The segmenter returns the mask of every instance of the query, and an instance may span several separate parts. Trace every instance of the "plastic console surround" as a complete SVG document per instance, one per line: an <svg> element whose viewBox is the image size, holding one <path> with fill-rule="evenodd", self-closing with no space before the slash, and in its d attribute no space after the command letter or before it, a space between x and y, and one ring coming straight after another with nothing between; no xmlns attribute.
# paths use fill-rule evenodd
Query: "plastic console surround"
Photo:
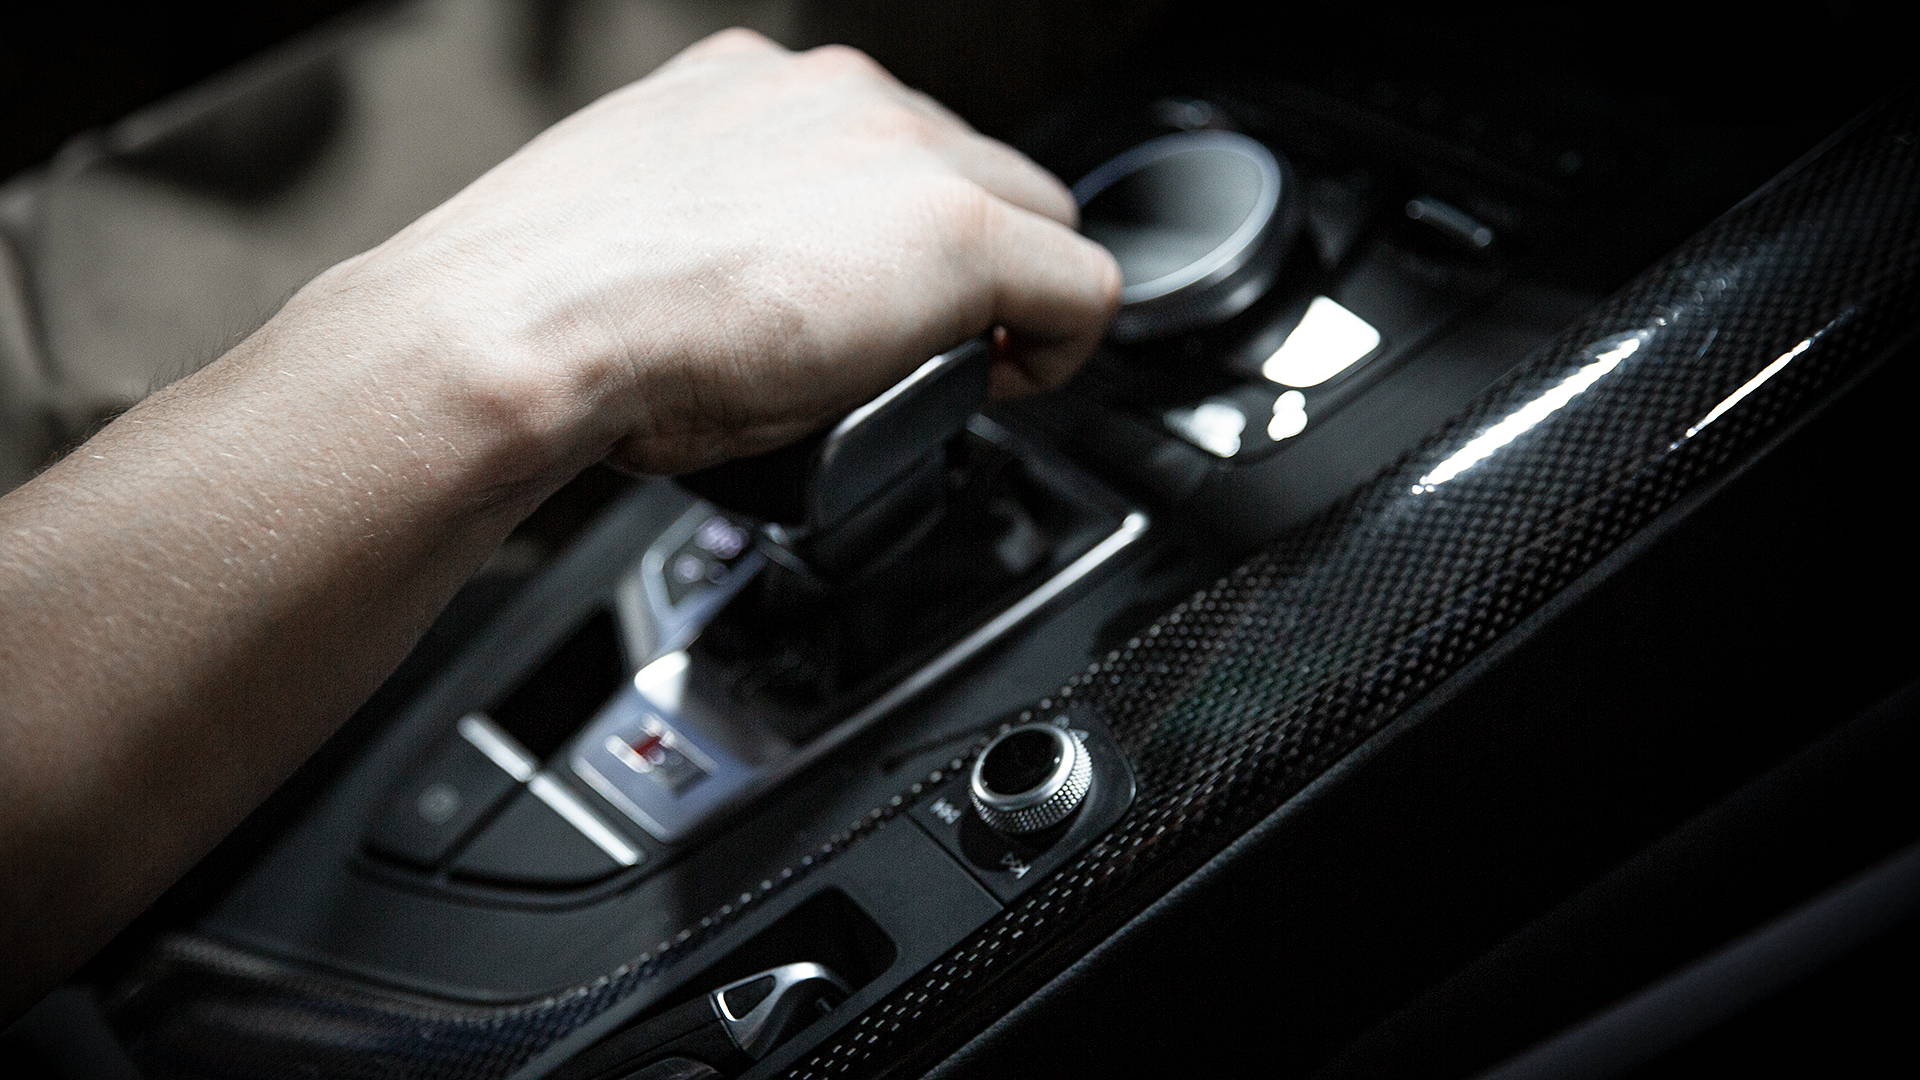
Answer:
<svg viewBox="0 0 1920 1080"><path fill-rule="evenodd" d="M679 842L790 777L949 676L1041 612L1071 595L1121 556L1146 532L1147 516L1102 493L1100 485L1063 461L1051 461L1030 444L1016 452L1062 503L1085 503L1094 522L1104 513L1105 524L1051 554L1049 569L1028 589L974 625L962 625L949 644L817 734L797 745L769 732L766 724L741 713L753 710L722 690L702 699L696 656L678 646L693 630L687 625L658 639L667 646L648 656L632 681L583 730L566 756L571 772L659 841ZM639 758L633 747L641 742L693 758L696 783L664 782L664 773ZM971 426L972 436L1009 449L1024 445L998 424L976 417ZM649 591L663 562L654 547L642 561L639 582L623 587L623 596ZM736 593L755 568L742 565L714 593ZM717 595L700 605L707 612L724 599Z"/></svg>

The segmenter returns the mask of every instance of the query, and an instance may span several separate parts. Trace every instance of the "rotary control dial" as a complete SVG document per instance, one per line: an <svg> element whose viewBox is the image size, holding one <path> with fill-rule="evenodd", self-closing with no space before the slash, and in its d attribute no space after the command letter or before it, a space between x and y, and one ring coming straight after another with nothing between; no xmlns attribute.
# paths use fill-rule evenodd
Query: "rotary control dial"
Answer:
<svg viewBox="0 0 1920 1080"><path fill-rule="evenodd" d="M1064 728L1044 723L1027 723L1010 728L992 741L975 761L968 787L972 804L983 822L1000 833L1017 835L1039 832L1065 821L1081 806L1092 787L1092 769L1089 755L1078 736Z"/></svg>

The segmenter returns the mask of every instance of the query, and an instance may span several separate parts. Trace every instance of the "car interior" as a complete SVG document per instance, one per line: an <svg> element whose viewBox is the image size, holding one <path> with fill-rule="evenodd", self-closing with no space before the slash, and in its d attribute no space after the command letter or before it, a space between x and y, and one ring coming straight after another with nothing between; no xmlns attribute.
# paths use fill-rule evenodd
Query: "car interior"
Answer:
<svg viewBox="0 0 1920 1080"><path fill-rule="evenodd" d="M426 212L540 130L722 26L750 25L790 47L849 43L1062 177L1126 281L1102 349L1060 390L989 402L986 338L957 344L827 429L784 449L670 479L590 468L534 513L459 594L396 673L291 781L79 973L0 1031L10 1075L57 1078L429 1077L462 1080L1101 1076L1572 1077L1911 1073L1920 846L1909 766L1920 758L1919 577L1896 436L1911 420L1920 311L1920 116L1895 15L1852 3L1708 15L1647 3L1493 7L764 0L311 0L241 8L80 3L0 23L0 492L257 327L304 281Z"/></svg>

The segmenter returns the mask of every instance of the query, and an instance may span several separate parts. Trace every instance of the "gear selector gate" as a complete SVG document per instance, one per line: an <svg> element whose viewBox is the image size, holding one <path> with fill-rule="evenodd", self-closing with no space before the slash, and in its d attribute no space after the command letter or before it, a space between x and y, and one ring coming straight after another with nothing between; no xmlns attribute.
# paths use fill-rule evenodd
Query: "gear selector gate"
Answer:
<svg viewBox="0 0 1920 1080"><path fill-rule="evenodd" d="M1109 561L1144 530L1145 516L1059 452L983 417L992 345L982 336L934 359L827 431L782 450L682 478L684 486L729 510L755 520L763 564L683 647L653 660L583 733L569 760L575 774L662 842L679 841L963 664ZM1135 147L1090 173L1077 187L1089 233L1115 251L1125 284L1113 336L1128 341L1163 339L1216 326L1254 307L1273 285L1301 222L1285 161L1257 141L1225 131L1165 135Z"/></svg>

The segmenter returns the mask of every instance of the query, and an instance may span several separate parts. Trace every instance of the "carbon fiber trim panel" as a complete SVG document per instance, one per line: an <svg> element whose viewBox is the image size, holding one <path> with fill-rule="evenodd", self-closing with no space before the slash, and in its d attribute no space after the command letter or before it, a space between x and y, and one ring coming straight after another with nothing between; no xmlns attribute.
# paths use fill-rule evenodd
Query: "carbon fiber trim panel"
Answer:
<svg viewBox="0 0 1920 1080"><path fill-rule="evenodd" d="M1920 271L1920 110L1912 94L1877 109L1796 170L1770 184L1567 332L1355 498L1161 619L1057 695L1098 708L1136 765L1141 795L1114 831L947 956L792 1067L795 1077L862 1076L926 1039L938 1018L952 1016L991 983L1088 918L1142 902L1141 884L1195 865L1310 782L1641 528L1908 339ZM331 979L293 976L209 941L175 941L123 993L117 1017L151 1076L499 1077L670 965L752 904L842 851L918 795L923 783L863 819L812 857L603 979L548 999L501 1008L463 1008L381 995Z"/></svg>

